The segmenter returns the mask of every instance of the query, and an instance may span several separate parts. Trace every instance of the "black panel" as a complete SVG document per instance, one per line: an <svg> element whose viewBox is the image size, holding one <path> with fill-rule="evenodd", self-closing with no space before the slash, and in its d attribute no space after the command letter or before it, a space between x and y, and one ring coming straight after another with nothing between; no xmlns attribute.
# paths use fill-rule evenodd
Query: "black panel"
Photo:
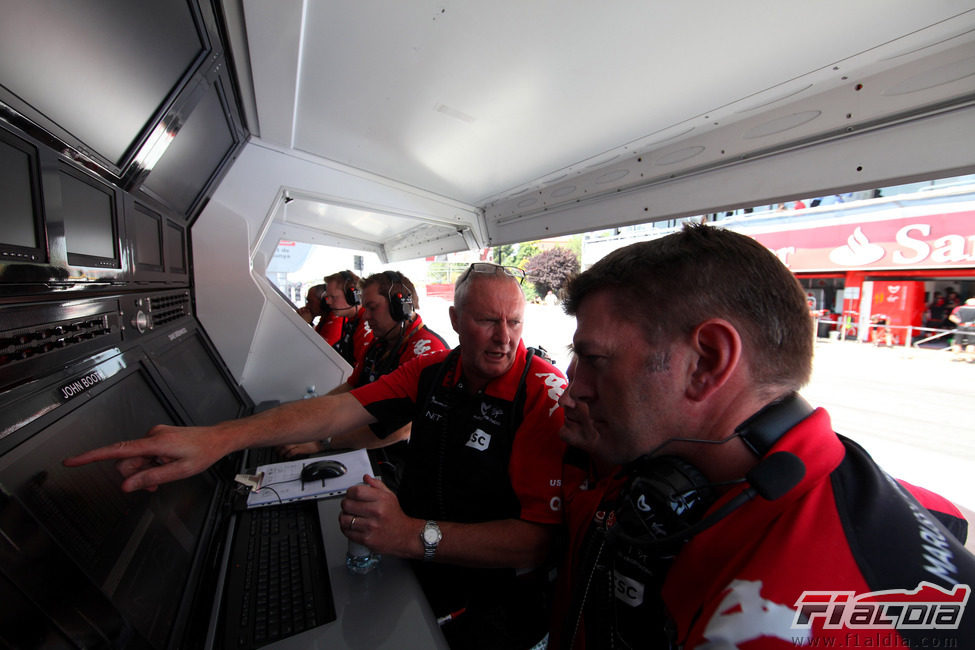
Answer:
<svg viewBox="0 0 975 650"><path fill-rule="evenodd" d="M152 169L143 185L145 189L183 215L189 215L201 195L238 143L233 124L229 121L225 101L218 82L207 86L207 91L188 118L162 157Z"/></svg>
<svg viewBox="0 0 975 650"><path fill-rule="evenodd" d="M121 168L150 131L183 82L205 57L207 48L199 21L188 3L165 0L91 0L84 2L59 2L52 0L25 0L4 3L4 15L0 27L0 98L46 130L97 157L110 166Z"/></svg>
<svg viewBox="0 0 975 650"><path fill-rule="evenodd" d="M165 260L170 273L187 274L187 260L185 228L171 221L167 223Z"/></svg>
<svg viewBox="0 0 975 650"><path fill-rule="evenodd" d="M0 504L0 526L18 548L3 562L17 586L41 601L41 608L64 629L86 637L73 639L81 646L92 646L92 627L114 647L166 647L185 615L184 598L206 530L217 483L209 473L162 487L154 493L123 493L120 489L121 477L110 462L70 469L62 466L63 457L144 433L154 424L179 422L137 357L130 355L60 375L57 381L20 400L42 415L29 425L30 438L0 458L0 486L5 497ZM72 567L58 573L45 567ZM79 618L88 624L80 627Z"/></svg>
<svg viewBox="0 0 975 650"><path fill-rule="evenodd" d="M75 300L24 305L0 305L0 390L38 379L71 363L119 345L122 339L118 299L104 298L97 300ZM8 410L17 408L8 405ZM0 441L4 434L0 430Z"/></svg>
<svg viewBox="0 0 975 650"><path fill-rule="evenodd" d="M218 362L199 332L195 330L177 330L161 345L153 345L149 353L154 365L179 402L190 416L192 425L209 425L240 416L243 409L242 401L227 379L227 374L222 372Z"/></svg>
<svg viewBox="0 0 975 650"><path fill-rule="evenodd" d="M4 605L0 610L0 647L9 648L43 648L47 650L76 650L77 646L58 628L56 624L25 595L0 573L0 600ZM0 558L4 554L0 548Z"/></svg>
<svg viewBox="0 0 975 650"><path fill-rule="evenodd" d="M162 216L139 203L135 203L133 209L127 215L127 233L133 247L133 259L137 270L163 271L163 235Z"/></svg>
<svg viewBox="0 0 975 650"><path fill-rule="evenodd" d="M43 232L40 207L39 174L36 148L0 129L0 260L7 261L39 262L44 260Z"/></svg>

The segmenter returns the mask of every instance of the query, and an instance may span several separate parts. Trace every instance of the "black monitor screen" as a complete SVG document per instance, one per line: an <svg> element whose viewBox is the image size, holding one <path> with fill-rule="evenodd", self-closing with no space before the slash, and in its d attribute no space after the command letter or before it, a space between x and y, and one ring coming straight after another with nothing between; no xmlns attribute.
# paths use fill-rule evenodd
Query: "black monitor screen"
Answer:
<svg viewBox="0 0 975 650"><path fill-rule="evenodd" d="M242 403L214 361L197 332L191 331L185 334L173 345L164 349L157 354L151 353L151 358L166 382L192 419L192 424L209 425L240 416Z"/></svg>
<svg viewBox="0 0 975 650"><path fill-rule="evenodd" d="M5 244L29 248L37 248L38 244L35 224L31 177L31 160L29 154L0 140L0 245Z"/></svg>
<svg viewBox="0 0 975 650"><path fill-rule="evenodd" d="M143 370L130 369L127 375L0 458L0 485L5 493L29 513L45 531L47 539L37 539L35 548L23 548L35 542L20 540L20 553L33 560L52 551L52 540L108 598L127 621L154 648L164 648L169 641L207 518L216 483L211 476L202 475L160 487L156 492L123 493L120 488L121 478L110 461L71 469L62 466L62 459L88 449L143 435L155 423L173 423L173 419L149 383ZM47 589L72 593L66 585L48 584ZM60 561L61 555L54 555L50 562Z"/></svg>
<svg viewBox="0 0 975 650"><path fill-rule="evenodd" d="M114 202L114 197L111 189L98 186L93 182L87 182L63 171L59 176L61 183L62 211L69 264L120 267L117 254Z"/></svg>
<svg viewBox="0 0 975 650"><path fill-rule="evenodd" d="M166 253L165 257L169 272L176 273L187 273L186 252L184 234L184 228L171 222L167 222Z"/></svg>
<svg viewBox="0 0 975 650"><path fill-rule="evenodd" d="M193 206L236 143L236 139L217 86L213 85L188 118L162 157L149 174L143 185L184 215L188 215Z"/></svg>
<svg viewBox="0 0 975 650"><path fill-rule="evenodd" d="M133 240L135 262L138 268L160 271L163 271L162 248L162 216L136 203L133 211L128 222L134 232L128 232L128 237Z"/></svg>
<svg viewBox="0 0 975 650"><path fill-rule="evenodd" d="M5 99L19 109L18 98L27 98L32 110L53 122L60 134L75 138L109 161L120 165L132 146L146 130L205 48L189 3L169 0L91 0L84 2L54 2L50 0L38 0L4 4L4 19L0 23L0 85Z"/></svg>

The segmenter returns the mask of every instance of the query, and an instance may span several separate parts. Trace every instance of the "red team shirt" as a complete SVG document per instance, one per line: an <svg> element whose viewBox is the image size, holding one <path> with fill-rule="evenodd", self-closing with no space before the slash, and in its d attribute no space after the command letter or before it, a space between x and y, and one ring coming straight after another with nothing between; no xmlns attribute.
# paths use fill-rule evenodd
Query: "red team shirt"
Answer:
<svg viewBox="0 0 975 650"><path fill-rule="evenodd" d="M390 352L394 358L389 365L394 368L422 355L448 349L445 341L437 334L424 326L422 319L418 313L404 332L404 337L397 345L397 349ZM370 383L380 376L389 372L381 372L383 364L381 360L377 360L373 369L372 361L379 351L383 351L380 346L385 345L382 341L373 339L371 332L369 338L363 347L362 353L356 355L357 362L347 383L354 387L363 383ZM375 346L371 353L367 347Z"/></svg>
<svg viewBox="0 0 975 650"><path fill-rule="evenodd" d="M963 603L975 582L975 558L962 547L967 525L957 508L938 495L888 478L857 445L834 434L826 411L819 409L784 435L769 452L789 451L804 461L805 475L797 485L774 502L756 497L692 538L680 550L663 582L662 598L675 628L676 643L685 648L793 649L797 647L939 647L975 648L975 613ZM604 506L617 494L623 479L611 477L591 487L577 468L566 466L566 518L570 531L570 552L577 553L592 522L609 516ZM882 610L876 603L885 599L915 602L906 618L922 617L923 623L887 623L877 630L862 622L867 616L890 621L906 611L903 607ZM745 485L728 491L709 509L711 513L745 489ZM854 598L876 592L888 592L869 597L854 608ZM577 633L575 648L585 647L585 631ZM568 605L563 601L556 609L564 617ZM559 630L573 629L556 621Z"/></svg>
<svg viewBox="0 0 975 650"><path fill-rule="evenodd" d="M526 376L523 418L515 433L508 464L511 485L520 503L520 518L539 523L559 523L561 519L561 459L566 446L557 435L563 420L558 400L567 382L558 369L538 357L533 357L531 368ZM353 391L352 395L378 419L387 431L396 430L405 417L412 420L417 405L418 391L424 371L428 383L437 366L445 361L449 352L442 350L415 359L400 366L397 370ZM520 343L515 363L509 372L488 384L482 393L490 399L484 403L512 402L525 367L526 351L524 344ZM458 368L445 381L457 387L462 377L462 361L457 359ZM475 459L479 450L465 445L465 450ZM458 471L466 472L463 463L458 462ZM491 419L492 413L486 412L483 417ZM414 437L418 428L414 421Z"/></svg>

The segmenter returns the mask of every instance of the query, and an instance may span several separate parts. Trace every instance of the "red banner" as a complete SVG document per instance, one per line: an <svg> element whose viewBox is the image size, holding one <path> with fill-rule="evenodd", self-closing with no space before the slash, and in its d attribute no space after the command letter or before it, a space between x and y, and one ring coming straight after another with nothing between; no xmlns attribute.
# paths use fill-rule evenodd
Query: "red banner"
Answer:
<svg viewBox="0 0 975 650"><path fill-rule="evenodd" d="M885 220L870 220L755 234L750 235L777 254L788 267L795 272L879 269L906 269L975 267L975 211L961 211L952 213L893 218Z"/></svg>

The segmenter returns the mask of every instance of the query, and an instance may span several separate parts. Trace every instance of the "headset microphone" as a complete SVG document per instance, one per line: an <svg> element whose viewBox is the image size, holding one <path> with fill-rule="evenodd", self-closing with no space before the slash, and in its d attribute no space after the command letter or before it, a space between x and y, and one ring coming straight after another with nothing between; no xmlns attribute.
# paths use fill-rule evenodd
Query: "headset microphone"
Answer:
<svg viewBox="0 0 975 650"><path fill-rule="evenodd" d="M789 452L780 451L769 455L750 470L746 475L746 480L758 495L769 501L773 501L782 497L802 480L805 475L805 465L799 457Z"/></svg>
<svg viewBox="0 0 975 650"><path fill-rule="evenodd" d="M640 547L664 546L669 544L685 542L695 535L716 524L757 495L770 501L780 498L801 482L805 474L805 465L799 457L789 452L771 453L748 472L744 480L750 486L712 514L674 534L654 535L654 525L646 525L651 521L659 514L640 506L647 504L647 499L637 500L636 508L630 508L628 512L621 510L616 525L608 530L609 540L619 540L628 544ZM624 529L637 526L641 528L633 534ZM694 489L711 489L717 485L709 484ZM678 497L681 502L687 501L687 495L683 494ZM666 511L667 506L656 504Z"/></svg>

